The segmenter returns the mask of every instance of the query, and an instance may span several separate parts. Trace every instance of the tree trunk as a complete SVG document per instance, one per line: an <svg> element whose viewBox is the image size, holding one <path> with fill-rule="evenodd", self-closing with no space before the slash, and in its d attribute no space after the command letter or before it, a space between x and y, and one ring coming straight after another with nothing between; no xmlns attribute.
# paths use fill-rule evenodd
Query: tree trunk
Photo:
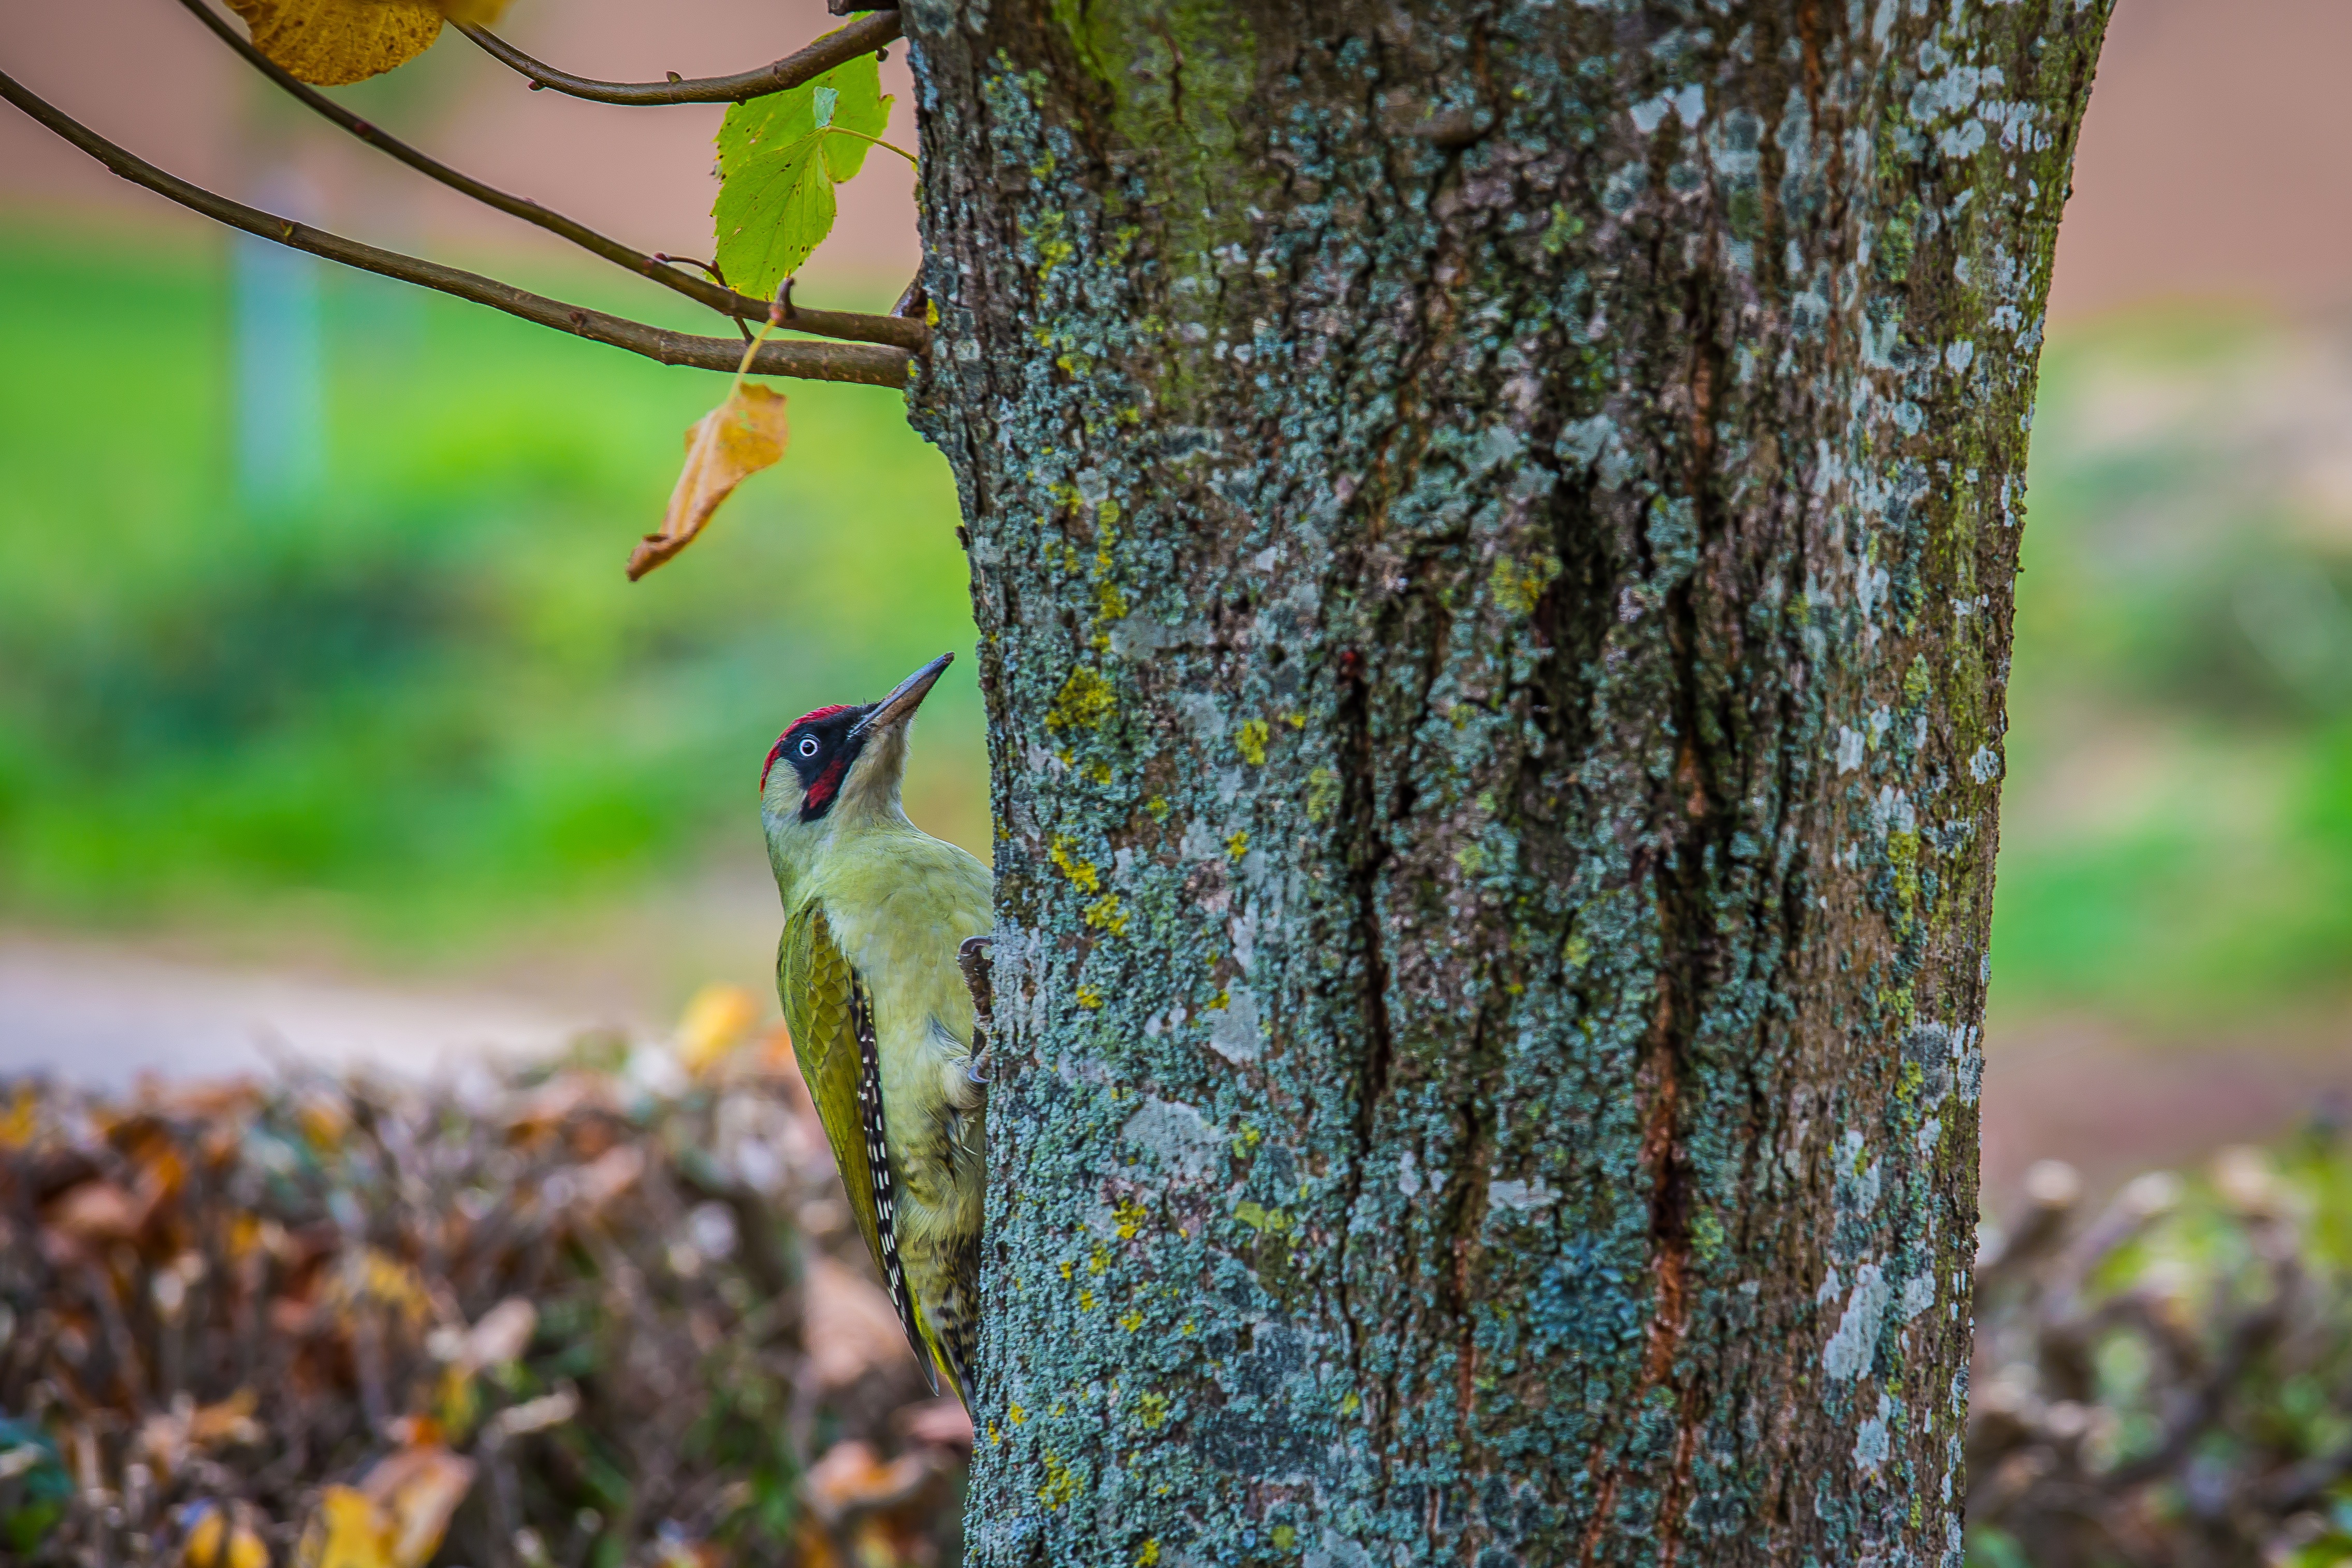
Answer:
<svg viewBox="0 0 2352 1568"><path fill-rule="evenodd" d="M999 1026L971 1551L975 1563L1958 1563L1985 962L2022 473L2049 262L2108 0L905 0L921 98L928 279L941 332L916 410L962 485L995 771Z"/></svg>

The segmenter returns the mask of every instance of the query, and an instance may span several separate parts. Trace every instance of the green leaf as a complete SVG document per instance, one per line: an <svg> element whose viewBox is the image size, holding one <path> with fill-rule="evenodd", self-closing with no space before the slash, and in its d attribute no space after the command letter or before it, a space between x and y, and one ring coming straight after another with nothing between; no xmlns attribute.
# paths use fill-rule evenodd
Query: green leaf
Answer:
<svg viewBox="0 0 2352 1568"><path fill-rule="evenodd" d="M877 58L865 54L790 90L734 105L727 113L716 141L721 185L713 211L717 234L717 261L734 289L757 297L772 296L782 279L795 272L829 233L837 212L833 185L859 173L872 137L879 137L887 125L892 100L881 94Z"/></svg>

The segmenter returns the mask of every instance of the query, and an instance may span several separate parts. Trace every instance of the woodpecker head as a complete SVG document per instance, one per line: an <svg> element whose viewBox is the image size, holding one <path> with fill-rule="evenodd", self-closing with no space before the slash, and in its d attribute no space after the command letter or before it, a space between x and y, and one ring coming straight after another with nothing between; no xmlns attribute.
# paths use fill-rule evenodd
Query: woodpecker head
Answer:
<svg viewBox="0 0 2352 1568"><path fill-rule="evenodd" d="M907 753L907 731L915 711L953 658L947 653L923 666L878 702L861 706L825 706L804 715L785 730L768 754L761 778L762 816L773 850L785 839L821 837L826 830L891 819L904 820L898 797Z"/></svg>

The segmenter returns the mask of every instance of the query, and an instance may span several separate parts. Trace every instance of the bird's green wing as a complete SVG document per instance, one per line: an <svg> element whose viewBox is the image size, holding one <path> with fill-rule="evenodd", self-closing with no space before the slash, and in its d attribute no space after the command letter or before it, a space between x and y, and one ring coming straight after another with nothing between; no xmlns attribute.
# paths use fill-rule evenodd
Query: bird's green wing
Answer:
<svg viewBox="0 0 2352 1568"><path fill-rule="evenodd" d="M778 990L797 1058L832 1148L850 1206L917 1357L936 1393L934 1356L926 1342L898 1256L895 1233L895 1192L886 1128L869 989L833 940L821 903L813 900L789 916L779 950Z"/></svg>

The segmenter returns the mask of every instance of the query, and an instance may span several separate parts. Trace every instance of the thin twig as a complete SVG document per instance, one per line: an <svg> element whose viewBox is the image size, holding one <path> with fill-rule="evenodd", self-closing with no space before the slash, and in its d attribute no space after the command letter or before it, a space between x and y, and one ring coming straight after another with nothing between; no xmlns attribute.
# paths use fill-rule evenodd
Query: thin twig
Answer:
<svg viewBox="0 0 2352 1568"><path fill-rule="evenodd" d="M757 321L767 318L769 302L734 292L720 280L710 284L664 264L664 257L646 255L526 198L498 190L410 146L299 80L257 48L204 0L181 0L181 4L277 86L332 123L420 173L485 205L551 232L603 258L732 318ZM801 311L793 324L796 330L853 342L885 343L919 353L926 347L925 333L909 331L904 324L887 318L850 312Z"/></svg>
<svg viewBox="0 0 2352 1568"><path fill-rule="evenodd" d="M742 358L738 341L682 333L543 297L486 277L359 242L244 205L160 170L86 128L1 73L0 97L124 178L232 227L359 268L426 287L665 363L732 372ZM902 349L863 343L787 342L763 344L751 368L754 374L898 387L906 384L912 357Z"/></svg>
<svg viewBox="0 0 2352 1568"><path fill-rule="evenodd" d="M861 55L876 51L902 36L899 14L894 10L875 13L851 23L765 68L731 76L635 83L607 81L573 76L534 59L483 27L459 21L451 24L499 62L530 79L533 85L593 101L635 106L652 106L744 101L793 88Z"/></svg>

